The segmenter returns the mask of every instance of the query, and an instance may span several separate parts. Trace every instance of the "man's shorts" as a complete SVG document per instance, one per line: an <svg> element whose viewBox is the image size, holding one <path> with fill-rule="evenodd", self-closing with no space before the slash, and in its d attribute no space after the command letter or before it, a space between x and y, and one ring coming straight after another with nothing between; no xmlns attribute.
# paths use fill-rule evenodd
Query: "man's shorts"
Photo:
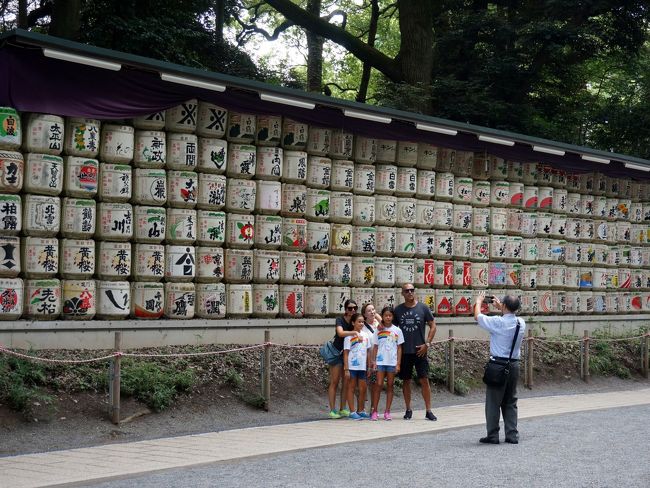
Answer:
<svg viewBox="0 0 650 488"><path fill-rule="evenodd" d="M412 379L412 375L413 367L415 367L418 379L428 378L429 366L427 356L419 357L415 353L411 354L403 354L401 360L401 365L399 374L399 378L403 380L408 380Z"/></svg>
<svg viewBox="0 0 650 488"><path fill-rule="evenodd" d="M350 370L350 378L353 379L357 379L365 381L366 379L366 371L364 370Z"/></svg>

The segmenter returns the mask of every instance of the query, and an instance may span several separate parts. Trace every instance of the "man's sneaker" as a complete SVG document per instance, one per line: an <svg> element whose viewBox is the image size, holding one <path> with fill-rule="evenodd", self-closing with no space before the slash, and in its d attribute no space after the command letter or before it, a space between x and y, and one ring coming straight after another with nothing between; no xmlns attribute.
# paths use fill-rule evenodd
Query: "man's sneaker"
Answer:
<svg viewBox="0 0 650 488"><path fill-rule="evenodd" d="M385 421L389 421L393 419L392 418L390 412L391 411L386 410L384 413L384 419Z"/></svg>
<svg viewBox="0 0 650 488"><path fill-rule="evenodd" d="M366 419L371 418L369 417L371 416L364 411L360 411L362 412L357 412L362 418Z"/></svg>
<svg viewBox="0 0 650 488"><path fill-rule="evenodd" d="M350 410L346 409L342 409L341 411L340 409L338 413L340 417L349 417L350 415Z"/></svg>
<svg viewBox="0 0 650 488"><path fill-rule="evenodd" d="M364 418L356 412L352 412L349 416L350 419L355 420L361 420Z"/></svg>
<svg viewBox="0 0 650 488"><path fill-rule="evenodd" d="M412 417L412 410L409 409L408 411L407 409L403 417L406 420L410 420Z"/></svg>
<svg viewBox="0 0 650 488"><path fill-rule="evenodd" d="M341 417L337 411L335 410L331 410L328 415L330 419L340 419Z"/></svg>
<svg viewBox="0 0 650 488"><path fill-rule="evenodd" d="M377 411L373 411L370 417L370 420L375 421L379 420L378 419L378 416Z"/></svg>
<svg viewBox="0 0 650 488"><path fill-rule="evenodd" d="M435 421L437 420L437 418L431 411L427 411L425 415L426 420Z"/></svg>

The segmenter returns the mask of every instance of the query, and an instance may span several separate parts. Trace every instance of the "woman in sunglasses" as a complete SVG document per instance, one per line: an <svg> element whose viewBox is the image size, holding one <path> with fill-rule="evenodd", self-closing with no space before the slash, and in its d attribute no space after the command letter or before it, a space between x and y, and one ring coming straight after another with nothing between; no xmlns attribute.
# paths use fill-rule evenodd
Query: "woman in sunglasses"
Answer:
<svg viewBox="0 0 650 488"><path fill-rule="evenodd" d="M340 400L340 407L338 411L335 409L336 403L336 394L339 383L342 377L343 367L343 355L341 354L336 361L329 363L330 380L328 390L329 408L330 406L329 418L336 419L350 416L350 411L344 408L345 402L346 381L344 376ZM342 352L345 337L352 336L359 336L358 332L354 331L351 319L352 315L358 312L358 306L354 300L349 299L344 302L344 314L336 319L335 330L336 330L333 342L334 347Z"/></svg>

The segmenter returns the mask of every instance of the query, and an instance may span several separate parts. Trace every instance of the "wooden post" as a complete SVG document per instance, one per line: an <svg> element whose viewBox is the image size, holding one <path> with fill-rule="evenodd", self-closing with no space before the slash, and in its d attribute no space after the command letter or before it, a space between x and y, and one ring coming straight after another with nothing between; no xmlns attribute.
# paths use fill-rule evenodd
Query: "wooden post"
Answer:
<svg viewBox="0 0 650 488"><path fill-rule="evenodd" d="M453 334L453 330L449 329L448 355L449 356L448 377L448 387L449 391L453 394L455 393L455 346Z"/></svg>
<svg viewBox="0 0 650 488"><path fill-rule="evenodd" d="M583 346L583 380L588 383L590 380L590 366L589 364L590 358L589 354L590 350L589 343L590 345L589 331L584 329Z"/></svg>
<svg viewBox="0 0 650 488"><path fill-rule="evenodd" d="M120 425L120 406L121 400L120 396L121 380L121 356L118 355L113 358L112 396L111 409L111 421L116 425ZM115 332L114 346L115 352L121 352L121 334L120 330Z"/></svg>
<svg viewBox="0 0 650 488"><path fill-rule="evenodd" d="M650 365L650 332L646 332L646 333L643 339L642 345L643 357L642 370L644 378L648 379L649 375Z"/></svg>
<svg viewBox="0 0 650 488"><path fill-rule="evenodd" d="M527 333L527 345L526 368L526 386L530 389L532 389L534 383L533 379L534 343L533 330L529 329Z"/></svg>
<svg viewBox="0 0 650 488"><path fill-rule="evenodd" d="M271 385L270 381L271 367L271 348L270 344L271 339L270 330L265 330L264 335L265 346L264 347L264 364L263 387L263 395L265 400L264 407L266 411L270 410Z"/></svg>

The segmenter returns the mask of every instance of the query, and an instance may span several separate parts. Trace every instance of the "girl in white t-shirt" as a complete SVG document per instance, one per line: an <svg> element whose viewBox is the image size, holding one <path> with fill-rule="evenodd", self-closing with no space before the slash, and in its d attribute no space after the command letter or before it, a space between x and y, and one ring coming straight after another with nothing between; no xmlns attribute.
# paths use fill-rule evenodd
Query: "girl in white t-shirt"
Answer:
<svg viewBox="0 0 650 488"><path fill-rule="evenodd" d="M368 350L371 346L371 338L367 335L361 333L364 326L364 318L362 314L356 313L351 316L351 321L354 331L360 333L356 336L349 336L344 338L343 355L344 353L343 361L345 376L347 383L347 397L348 407L351 412L349 419L359 420L363 419L365 397L367 385L366 380L366 372L367 366ZM354 408L354 392L358 386L359 392L356 411Z"/></svg>
<svg viewBox="0 0 650 488"><path fill-rule="evenodd" d="M377 383L374 389L373 394L371 420L378 420L378 415L377 410L381 391L385 376L387 381L386 398L386 408L384 414L384 420L392 420L390 410L393 398L393 388L395 375L399 372L404 338L402 331L393 324L394 316L393 311L391 307L384 307L381 313L382 321L382 326L375 331L373 339L373 346L372 362L373 369L377 369Z"/></svg>

